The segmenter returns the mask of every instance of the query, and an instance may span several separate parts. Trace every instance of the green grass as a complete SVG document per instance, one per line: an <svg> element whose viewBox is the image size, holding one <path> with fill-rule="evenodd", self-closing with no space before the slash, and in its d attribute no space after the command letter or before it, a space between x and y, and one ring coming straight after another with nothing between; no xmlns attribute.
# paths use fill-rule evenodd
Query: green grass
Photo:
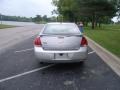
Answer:
<svg viewBox="0 0 120 90"><path fill-rule="evenodd" d="M9 28L15 27L16 26L8 25L0 24L0 29Z"/></svg>
<svg viewBox="0 0 120 90"><path fill-rule="evenodd" d="M92 39L103 47L105 48L119 57L120 57L120 25L105 25L101 28L96 28L95 30L91 30L91 28L89 27L85 27L85 35L86 35Z"/></svg>

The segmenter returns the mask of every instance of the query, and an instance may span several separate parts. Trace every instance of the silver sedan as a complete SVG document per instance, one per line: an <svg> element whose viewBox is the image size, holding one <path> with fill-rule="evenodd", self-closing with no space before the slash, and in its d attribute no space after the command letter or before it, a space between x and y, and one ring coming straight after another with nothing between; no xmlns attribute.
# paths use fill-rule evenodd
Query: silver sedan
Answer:
<svg viewBox="0 0 120 90"><path fill-rule="evenodd" d="M84 61L87 57L87 46L88 44L86 39L80 31L78 27L75 23L49 23L44 26L44 27L41 31L39 35L35 38L34 43L34 52L37 59L41 62L45 62L60 63L75 62L79 62Z"/></svg>

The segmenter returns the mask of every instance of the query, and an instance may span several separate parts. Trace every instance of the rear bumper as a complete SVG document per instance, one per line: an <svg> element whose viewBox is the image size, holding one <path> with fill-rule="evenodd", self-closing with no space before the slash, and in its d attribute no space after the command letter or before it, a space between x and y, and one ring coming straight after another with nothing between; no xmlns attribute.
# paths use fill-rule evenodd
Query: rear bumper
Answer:
<svg viewBox="0 0 120 90"><path fill-rule="evenodd" d="M82 47L78 50L72 51L48 51L44 50L40 47L34 47L34 49L35 55L38 60L42 62L57 62L55 63L59 62L57 63L73 62L79 62L85 60L87 57L88 52L87 51L87 47ZM64 55L62 56L58 55L61 53Z"/></svg>

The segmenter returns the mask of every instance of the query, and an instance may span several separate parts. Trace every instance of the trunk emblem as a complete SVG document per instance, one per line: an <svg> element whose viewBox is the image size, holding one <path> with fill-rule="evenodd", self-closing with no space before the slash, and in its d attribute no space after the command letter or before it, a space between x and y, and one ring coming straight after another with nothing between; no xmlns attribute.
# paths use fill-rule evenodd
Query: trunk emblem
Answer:
<svg viewBox="0 0 120 90"><path fill-rule="evenodd" d="M43 42L43 44L47 44L47 42Z"/></svg>
<svg viewBox="0 0 120 90"><path fill-rule="evenodd" d="M57 37L60 39L64 39L65 38L61 36Z"/></svg>

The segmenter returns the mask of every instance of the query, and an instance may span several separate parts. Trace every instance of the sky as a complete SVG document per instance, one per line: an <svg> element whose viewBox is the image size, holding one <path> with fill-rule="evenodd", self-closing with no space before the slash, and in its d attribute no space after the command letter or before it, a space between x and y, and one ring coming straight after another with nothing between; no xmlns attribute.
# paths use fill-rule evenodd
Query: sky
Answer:
<svg viewBox="0 0 120 90"><path fill-rule="evenodd" d="M4 15L18 16L33 17L34 17L38 14L44 16L42 15L47 15L48 17L52 16L51 11L56 8L51 4L52 0L0 0L0 13Z"/></svg>
<svg viewBox="0 0 120 90"><path fill-rule="evenodd" d="M120 17L119 20L117 16L115 17L114 18L113 16L112 21L116 22L120 21Z"/></svg>

